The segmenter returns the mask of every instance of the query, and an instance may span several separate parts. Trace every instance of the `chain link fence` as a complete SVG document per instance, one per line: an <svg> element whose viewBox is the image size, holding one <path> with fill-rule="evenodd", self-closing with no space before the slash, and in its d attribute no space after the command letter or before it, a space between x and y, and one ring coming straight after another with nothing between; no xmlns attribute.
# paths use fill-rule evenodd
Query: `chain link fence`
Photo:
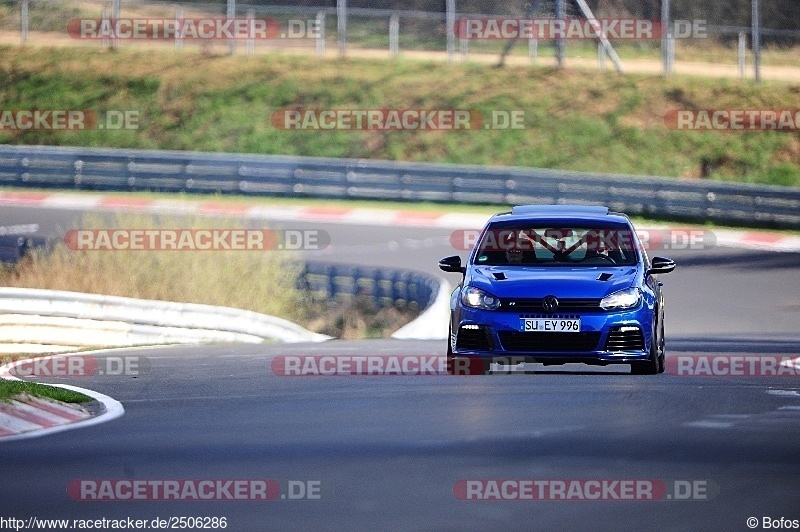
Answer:
<svg viewBox="0 0 800 532"><path fill-rule="evenodd" d="M101 46L159 46L180 49L197 47L208 53L253 53L282 50L328 55L355 54L377 56L412 55L454 62L467 59L498 64L507 63L586 67L647 72L717 74L759 78L762 70L772 77L798 69L797 58L800 51L800 3L796 0L547 0L481 2L466 0L433 0L383 1L377 9L375 2L347 0L272 1L234 0L163 2L143 0L0 0L0 42ZM173 21L228 18L268 20L273 31L266 36L228 39L217 33L212 38L146 37L141 39L85 38L77 34L81 20L130 20ZM656 30L652 34L616 39L612 32L606 44L584 34L557 38L546 31L472 35L464 35L464 24L470 21L585 20L592 17L602 20L653 21Z"/></svg>

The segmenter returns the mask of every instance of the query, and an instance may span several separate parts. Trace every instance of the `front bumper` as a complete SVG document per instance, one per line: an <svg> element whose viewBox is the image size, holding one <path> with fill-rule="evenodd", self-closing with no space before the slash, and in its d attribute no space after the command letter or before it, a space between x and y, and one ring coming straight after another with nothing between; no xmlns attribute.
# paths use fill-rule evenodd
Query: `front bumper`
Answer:
<svg viewBox="0 0 800 532"><path fill-rule="evenodd" d="M635 309L625 311L545 314L530 312L504 312L480 310L463 307L459 309L458 320L452 323L451 347L454 355L476 357L499 360L505 358L508 363L525 362L538 362L546 364L577 363L598 364L629 363L648 359L651 344L653 312L643 305ZM581 319L581 333L521 332L521 322L523 318Z"/></svg>

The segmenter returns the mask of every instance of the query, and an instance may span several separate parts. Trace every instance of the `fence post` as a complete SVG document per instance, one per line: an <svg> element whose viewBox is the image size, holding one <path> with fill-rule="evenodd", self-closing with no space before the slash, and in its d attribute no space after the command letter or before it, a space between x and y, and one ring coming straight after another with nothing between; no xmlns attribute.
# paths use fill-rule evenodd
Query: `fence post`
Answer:
<svg viewBox="0 0 800 532"><path fill-rule="evenodd" d="M741 79L746 79L746 33L743 31L738 33L738 56L739 74Z"/></svg>
<svg viewBox="0 0 800 532"><path fill-rule="evenodd" d="M176 24L175 42L174 43L175 50L179 51L183 49L182 28L183 24L184 12L182 8L177 8L175 16Z"/></svg>
<svg viewBox="0 0 800 532"><path fill-rule="evenodd" d="M347 0L337 0L337 17L338 39L339 53L340 57L344 58L346 54L347 8Z"/></svg>
<svg viewBox="0 0 800 532"><path fill-rule="evenodd" d="M316 16L316 23L318 31L316 42L316 56L323 56L325 53L326 44L325 40L326 36L325 31L325 12L319 11Z"/></svg>
<svg viewBox="0 0 800 532"><path fill-rule="evenodd" d="M661 16L662 34L662 65L663 75L667 76L671 75L672 71L671 44L670 41L671 33L671 21L670 0L662 0L662 12Z"/></svg>
<svg viewBox="0 0 800 532"><path fill-rule="evenodd" d="M607 54L605 49L602 43L598 43L598 64L600 71L606 71L606 64Z"/></svg>
<svg viewBox="0 0 800 532"><path fill-rule="evenodd" d="M106 4L102 9L101 14L101 23L105 23L105 21L109 19L109 8ZM108 37L104 36L101 39L101 47L104 48L107 46L112 47L111 41Z"/></svg>
<svg viewBox="0 0 800 532"><path fill-rule="evenodd" d="M111 12L112 26L111 49L116 50L119 44L119 37L117 32L118 22L120 18L120 0L112 0L112 8Z"/></svg>
<svg viewBox="0 0 800 532"><path fill-rule="evenodd" d="M560 37L555 40L557 69L561 69L564 68L565 43L563 38ZM565 9L564 0L555 0L555 9L554 18L557 20L565 20Z"/></svg>
<svg viewBox="0 0 800 532"><path fill-rule="evenodd" d="M536 64L538 53L538 39L539 38L535 37L528 40L528 51L531 64Z"/></svg>
<svg viewBox="0 0 800 532"><path fill-rule="evenodd" d="M754 59L755 82L761 82L760 61L761 44L760 39L760 19L759 0L752 0L752 43Z"/></svg>
<svg viewBox="0 0 800 532"><path fill-rule="evenodd" d="M397 14L393 14L390 16L389 27L389 40L390 54L394 57L398 55L399 51L399 17Z"/></svg>
<svg viewBox="0 0 800 532"><path fill-rule="evenodd" d="M236 9L235 0L227 0L227 9L226 18L229 20L235 18L236 14ZM228 55L231 56L235 53L236 43L234 39L228 39Z"/></svg>
<svg viewBox="0 0 800 532"><path fill-rule="evenodd" d="M21 35L22 45L26 44L28 36L29 10L28 12L29 4L29 0L21 0Z"/></svg>
<svg viewBox="0 0 800 532"><path fill-rule="evenodd" d="M455 59L455 13L456 9L455 0L447 0L446 5L446 19L447 51L447 59L448 63L453 63Z"/></svg>
<svg viewBox="0 0 800 532"><path fill-rule="evenodd" d="M254 23L255 13L254 9L248 9L247 13L248 27L248 35L246 43L246 55L253 55L255 46L255 25Z"/></svg>
<svg viewBox="0 0 800 532"><path fill-rule="evenodd" d="M674 70L675 54L676 40L674 36L670 33L668 37L668 64L669 74L673 74Z"/></svg>

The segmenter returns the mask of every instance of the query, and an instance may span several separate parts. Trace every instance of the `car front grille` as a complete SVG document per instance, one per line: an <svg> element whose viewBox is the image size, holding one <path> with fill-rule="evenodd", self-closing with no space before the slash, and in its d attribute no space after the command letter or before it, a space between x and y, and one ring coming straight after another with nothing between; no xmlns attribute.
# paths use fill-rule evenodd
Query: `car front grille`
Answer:
<svg viewBox="0 0 800 532"><path fill-rule="evenodd" d="M643 333L638 327L629 326L613 327L608 336L606 343L605 350L613 352L626 351L641 351L645 349Z"/></svg>
<svg viewBox="0 0 800 532"><path fill-rule="evenodd" d="M459 330L457 335L456 346L456 350L464 350L487 351L492 350L492 343L488 328L484 326L474 325L462 325Z"/></svg>
<svg viewBox="0 0 800 532"><path fill-rule="evenodd" d="M500 310L513 311L526 311L543 312L543 298L501 298ZM601 310L600 299L588 299L566 298L564 299L558 299L558 307L557 312Z"/></svg>
<svg viewBox="0 0 800 532"><path fill-rule="evenodd" d="M588 352L596 350L600 337L600 332L595 331L575 333L559 332L552 332L538 333L534 332L500 331L499 336L504 350L522 352Z"/></svg>

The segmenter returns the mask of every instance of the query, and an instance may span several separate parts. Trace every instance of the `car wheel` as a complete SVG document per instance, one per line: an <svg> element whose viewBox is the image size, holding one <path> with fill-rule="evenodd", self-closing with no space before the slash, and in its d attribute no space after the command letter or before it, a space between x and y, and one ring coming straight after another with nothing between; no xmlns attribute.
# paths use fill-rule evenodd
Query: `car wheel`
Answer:
<svg viewBox="0 0 800 532"><path fill-rule="evenodd" d="M658 373L663 373L665 370L665 340L664 327L663 316L662 318L660 328L660 336L658 342L659 366Z"/></svg>
<svg viewBox="0 0 800 532"><path fill-rule="evenodd" d="M636 375L653 375L659 373L664 370L658 371L663 367L660 362L658 350L658 340L655 333L651 335L650 352L649 358L643 362L635 362L631 363L631 374Z"/></svg>
<svg viewBox="0 0 800 532"><path fill-rule="evenodd" d="M456 357L453 352L452 347L453 340L452 339L451 327L449 327L446 360L447 373L451 375L490 375L491 360L486 360L480 357Z"/></svg>
<svg viewBox="0 0 800 532"><path fill-rule="evenodd" d="M452 329L450 325L448 328L447 345L446 362L446 366L448 374L453 375L455 366L455 358L452 349Z"/></svg>

